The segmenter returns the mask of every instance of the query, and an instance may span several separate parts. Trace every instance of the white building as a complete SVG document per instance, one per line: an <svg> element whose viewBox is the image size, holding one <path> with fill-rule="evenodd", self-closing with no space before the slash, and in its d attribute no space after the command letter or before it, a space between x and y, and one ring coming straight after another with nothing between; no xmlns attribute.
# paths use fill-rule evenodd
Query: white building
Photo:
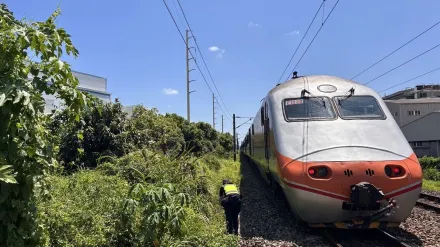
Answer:
<svg viewBox="0 0 440 247"><path fill-rule="evenodd" d="M79 84L78 88L80 91L88 93L96 97L106 103L111 101L111 94L107 92L107 79L105 78L92 75L76 71L72 71L75 77L79 80ZM49 113L53 110L62 108L62 101L53 95L43 95L46 102L45 113Z"/></svg>

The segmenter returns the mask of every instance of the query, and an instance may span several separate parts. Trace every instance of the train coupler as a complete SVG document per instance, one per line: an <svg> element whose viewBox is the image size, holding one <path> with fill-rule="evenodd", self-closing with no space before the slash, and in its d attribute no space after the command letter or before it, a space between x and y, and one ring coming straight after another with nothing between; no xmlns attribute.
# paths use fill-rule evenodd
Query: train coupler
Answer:
<svg viewBox="0 0 440 247"><path fill-rule="evenodd" d="M380 201L384 200L384 194L380 188L377 188L373 185L367 182L362 182L357 184L350 187L350 196L351 202L343 202L342 207L343 210L358 211L362 211L379 210L381 206Z"/></svg>

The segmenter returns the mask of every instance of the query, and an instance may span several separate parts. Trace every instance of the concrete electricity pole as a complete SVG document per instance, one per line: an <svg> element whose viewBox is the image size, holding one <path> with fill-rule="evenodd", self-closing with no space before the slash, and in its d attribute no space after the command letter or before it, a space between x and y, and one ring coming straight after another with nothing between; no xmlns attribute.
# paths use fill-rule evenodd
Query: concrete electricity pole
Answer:
<svg viewBox="0 0 440 247"><path fill-rule="evenodd" d="M223 132L223 125L224 127L223 118L223 114L222 117L222 134Z"/></svg>
<svg viewBox="0 0 440 247"><path fill-rule="evenodd" d="M215 97L213 93L212 96L212 102L213 116L213 127L215 130Z"/></svg>
<svg viewBox="0 0 440 247"><path fill-rule="evenodd" d="M236 161L236 140L235 142L236 136L236 128L235 124L236 126L235 119L235 114L233 114L233 145L234 157L234 161Z"/></svg>
<svg viewBox="0 0 440 247"><path fill-rule="evenodd" d="M186 68L187 86L187 119L189 123L190 121L190 89L189 84L190 86L189 71L190 73L189 66L189 39L188 34L189 30L187 28L186 33Z"/></svg>

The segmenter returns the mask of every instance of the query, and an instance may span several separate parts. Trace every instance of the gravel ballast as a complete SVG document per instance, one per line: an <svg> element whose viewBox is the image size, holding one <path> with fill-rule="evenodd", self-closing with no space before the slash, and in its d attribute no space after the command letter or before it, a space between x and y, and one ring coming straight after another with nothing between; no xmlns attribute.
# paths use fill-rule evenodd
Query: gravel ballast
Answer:
<svg viewBox="0 0 440 247"><path fill-rule="evenodd" d="M242 178L240 186L240 190L243 198L242 210L240 216L240 246L272 246L276 247L283 246L333 246L318 231L309 227L305 224L297 221L293 216L285 200L281 199L275 200L274 197L267 184L260 175L256 166L242 157L242 164L241 168ZM385 231L411 246L440 246L440 215L428 210L415 207L412 212L411 216L397 228L384 229ZM342 236L352 235L347 239L345 238L340 242L345 246L392 246L381 240L372 240L375 234L358 234L345 230Z"/></svg>

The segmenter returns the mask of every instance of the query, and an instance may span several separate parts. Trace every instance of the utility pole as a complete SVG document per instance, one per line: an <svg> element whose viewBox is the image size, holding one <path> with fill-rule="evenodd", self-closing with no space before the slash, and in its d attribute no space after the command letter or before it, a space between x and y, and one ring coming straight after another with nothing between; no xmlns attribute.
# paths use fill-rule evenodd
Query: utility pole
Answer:
<svg viewBox="0 0 440 247"><path fill-rule="evenodd" d="M223 125L224 127L223 122L223 114L222 117L222 134L223 132Z"/></svg>
<svg viewBox="0 0 440 247"><path fill-rule="evenodd" d="M215 130L215 97L213 93L212 96L212 103L213 117L213 127Z"/></svg>
<svg viewBox="0 0 440 247"><path fill-rule="evenodd" d="M236 142L237 150L239 150L239 144L238 133L237 135Z"/></svg>
<svg viewBox="0 0 440 247"><path fill-rule="evenodd" d="M235 142L236 136L236 128L235 124L236 126L235 119L235 114L233 114L233 145L234 157L234 161L236 161L236 140Z"/></svg>
<svg viewBox="0 0 440 247"><path fill-rule="evenodd" d="M189 83L190 85L189 71L190 73L189 64L189 39L188 34L189 30L187 28L186 30L186 68L187 86L187 119L189 123L190 121L190 90Z"/></svg>

